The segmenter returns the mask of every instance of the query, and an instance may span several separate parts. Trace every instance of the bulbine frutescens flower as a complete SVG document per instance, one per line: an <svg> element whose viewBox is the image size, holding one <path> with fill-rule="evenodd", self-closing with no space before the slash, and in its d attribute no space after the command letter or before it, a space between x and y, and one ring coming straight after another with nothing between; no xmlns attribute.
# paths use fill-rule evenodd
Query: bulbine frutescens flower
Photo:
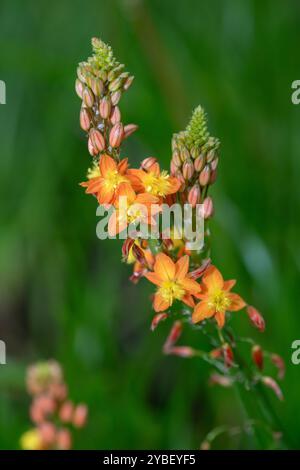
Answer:
<svg viewBox="0 0 300 470"><path fill-rule="evenodd" d="M263 350L257 346L254 351L250 349L248 353L254 369L245 370L245 361L240 358L240 342L253 346L253 340L240 338L233 329L234 319L230 314L245 309L245 317L260 331L264 330L265 322L261 314L231 290L235 284L235 280L224 281L222 274L210 261L210 220L214 213L213 197L207 194L216 180L219 161L220 140L211 136L208 130L206 114L201 106L196 107L185 130L173 135L170 172L161 169L157 159L151 156L144 159L139 168L130 168L128 158L121 159L122 142L138 128L133 124L122 124L119 101L134 80L115 59L111 48L98 39L92 39L93 56L79 65L75 91L82 100L80 115L80 125L87 134L89 151L92 161L87 173L87 181L82 184L88 193L96 197L100 205L97 210L97 216L107 214L97 225L98 238L114 237L118 236L124 239L122 259L133 266L133 273L130 278L135 284L142 278L157 286L153 296L153 308L156 313L150 326L154 331L162 321L175 321L163 349L164 353L187 357L197 356L207 361L218 370L212 383L229 386L241 382L249 389L261 384L270 388L280 397L278 384L268 376L264 376ZM184 324L206 334L213 348L211 352L177 345ZM271 358L270 363L278 366L280 356L264 353Z"/></svg>

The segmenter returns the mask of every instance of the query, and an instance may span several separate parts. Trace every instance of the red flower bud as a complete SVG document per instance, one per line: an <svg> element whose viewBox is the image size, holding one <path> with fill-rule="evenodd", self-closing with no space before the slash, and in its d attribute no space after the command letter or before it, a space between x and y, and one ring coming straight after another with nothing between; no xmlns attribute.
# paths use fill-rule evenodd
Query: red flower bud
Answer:
<svg viewBox="0 0 300 470"><path fill-rule="evenodd" d="M160 314L156 314L153 319L151 325L151 331L154 331L160 322L166 319L169 316L165 313L158 313Z"/></svg>
<svg viewBox="0 0 300 470"><path fill-rule="evenodd" d="M111 103L108 97L107 98L106 96L101 99L99 107L100 116L104 119L106 119L110 116L111 110Z"/></svg>
<svg viewBox="0 0 300 470"><path fill-rule="evenodd" d="M91 116L89 110L85 109L87 108L82 107L80 111L80 124L81 128L85 131L88 131L90 127L91 123Z"/></svg>
<svg viewBox="0 0 300 470"><path fill-rule="evenodd" d="M233 352L231 346L227 343L225 343L222 347L223 351L224 361L226 367L230 367L232 366L234 361L234 357Z"/></svg>
<svg viewBox="0 0 300 470"><path fill-rule="evenodd" d="M124 131L123 124L121 123L116 123L112 128L110 132L109 138L109 142L112 148L113 147L119 147L123 139L124 135Z"/></svg>
<svg viewBox="0 0 300 470"><path fill-rule="evenodd" d="M259 331L263 332L265 329L265 323L264 319L258 310L256 309L252 306L248 306L247 309L247 313L251 322Z"/></svg>
<svg viewBox="0 0 300 470"><path fill-rule="evenodd" d="M264 361L263 352L260 346L258 345L254 345L252 348L251 355L252 353L252 359L255 364L258 368L260 370L262 370Z"/></svg>
<svg viewBox="0 0 300 470"><path fill-rule="evenodd" d="M93 147L99 152L103 151L105 148L105 140L101 132L98 130L94 128L92 128L89 134Z"/></svg>
<svg viewBox="0 0 300 470"><path fill-rule="evenodd" d="M175 346L166 351L166 350L163 351L167 354L177 355L175 356L177 356L186 358L195 356L197 353L198 352L194 349L188 346Z"/></svg>
<svg viewBox="0 0 300 470"><path fill-rule="evenodd" d="M209 184L211 185L216 181L217 175L217 170L212 170L210 176Z"/></svg>
<svg viewBox="0 0 300 470"><path fill-rule="evenodd" d="M165 353L168 353L170 349L177 341L181 335L182 331L182 325L181 321L177 320L178 321L175 321L168 336L164 345L163 349Z"/></svg>
<svg viewBox="0 0 300 470"><path fill-rule="evenodd" d="M84 404L81 404L77 405L74 411L73 418L72 422L75 427L79 428L83 427L86 423L88 411L87 406Z"/></svg>
<svg viewBox="0 0 300 470"><path fill-rule="evenodd" d="M285 375L285 363L281 356L280 356L277 354L273 353L272 355L271 353L271 360L273 364L277 367L278 371L278 379L283 379Z"/></svg>

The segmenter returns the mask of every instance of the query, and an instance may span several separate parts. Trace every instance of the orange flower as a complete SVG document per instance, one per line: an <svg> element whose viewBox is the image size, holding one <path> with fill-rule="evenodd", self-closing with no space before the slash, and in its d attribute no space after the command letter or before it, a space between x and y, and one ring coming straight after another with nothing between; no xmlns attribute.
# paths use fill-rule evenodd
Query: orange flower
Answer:
<svg viewBox="0 0 300 470"><path fill-rule="evenodd" d="M130 185L125 184L121 184L119 190L119 198L114 200L116 209L111 216L108 223L108 232L110 236L114 236L124 230L129 224L136 223L142 223L151 225L155 225L156 221L154 217L161 209L158 203L158 198L145 193L136 195L136 194Z"/></svg>
<svg viewBox="0 0 300 470"><path fill-rule="evenodd" d="M127 174L128 168L128 164L127 159L123 159L117 164L115 160L107 154L103 154L100 159L99 164L91 173L91 178L86 182L81 183L81 186L86 187L86 193L91 194L95 194L100 205L101 204L114 204L115 199L122 195L126 195L127 188L130 187L130 181Z"/></svg>
<svg viewBox="0 0 300 470"><path fill-rule="evenodd" d="M161 171L159 165L156 161L146 171L142 169L132 169L128 171L129 176L132 184L135 190L139 192L145 192L153 195L159 197L163 198L178 191L181 185L181 184L177 178L169 175L165 170Z"/></svg>
<svg viewBox="0 0 300 470"><path fill-rule="evenodd" d="M144 275L151 282L159 287L154 296L153 306L155 311L158 312L166 310L172 305L174 300L180 300L189 306L194 307L194 301L192 296L200 292L200 285L195 281L188 277L189 261L189 257L185 256L179 259L175 264L170 257L160 252L156 257L154 268L154 272L149 272Z"/></svg>
<svg viewBox="0 0 300 470"><path fill-rule="evenodd" d="M214 317L219 327L222 328L225 322L225 311L237 311L243 308L246 304L242 298L238 295L230 292L231 288L235 285L236 281L232 280L224 281L221 272L214 266L210 266L205 272L202 278L203 286L201 286L201 293L196 296L202 300L202 301L196 305L192 316L192 320L195 324L207 318Z"/></svg>

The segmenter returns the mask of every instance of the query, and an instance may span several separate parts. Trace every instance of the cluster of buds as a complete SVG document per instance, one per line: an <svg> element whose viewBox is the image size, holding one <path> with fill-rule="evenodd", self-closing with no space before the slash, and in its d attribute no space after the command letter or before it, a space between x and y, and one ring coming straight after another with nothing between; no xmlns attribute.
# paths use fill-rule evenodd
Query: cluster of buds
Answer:
<svg viewBox="0 0 300 470"><path fill-rule="evenodd" d="M207 196L208 187L215 182L217 174L217 169L219 158L218 151L220 143L218 139L210 136L207 127L206 114L202 107L198 106L194 111L190 122L185 130L173 135L172 146L171 173L181 181L181 186L180 190L183 194L188 202L194 207L198 204L203 203L202 211L204 219L210 218L213 213L213 206L212 199Z"/></svg>
<svg viewBox="0 0 300 470"><path fill-rule="evenodd" d="M26 382L28 392L32 398L30 409L30 417L35 427L29 430L22 435L20 441L21 448L28 450L55 450L53 449L67 450L72 447L72 439L70 427L81 428L86 424L87 414L87 408L85 404L81 404L75 405L68 397L68 391L67 386L64 381L62 368L55 360L50 360L45 362L40 362L29 367L27 371Z"/></svg>
<svg viewBox="0 0 300 470"><path fill-rule="evenodd" d="M137 126L133 124L123 125L121 117L121 113L118 104L124 92L129 89L134 77L129 75L129 73L124 71L124 65L117 62L110 47L97 38L92 38L92 45L94 54L85 62L80 63L77 70L77 77L75 85L76 93L82 100L82 104L80 114L80 125L83 130L88 133L88 149L91 156L98 160L100 155L104 153L114 156L118 156L121 142L136 130Z"/></svg>

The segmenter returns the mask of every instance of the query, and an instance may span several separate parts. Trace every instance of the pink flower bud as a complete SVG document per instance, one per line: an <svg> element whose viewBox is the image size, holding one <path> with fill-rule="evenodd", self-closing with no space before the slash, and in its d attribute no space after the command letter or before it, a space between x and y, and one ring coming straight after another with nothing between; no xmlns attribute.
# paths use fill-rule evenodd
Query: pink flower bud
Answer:
<svg viewBox="0 0 300 470"><path fill-rule="evenodd" d="M194 164L194 166L196 171L199 172L204 168L205 164L205 156L202 154L201 154L195 159Z"/></svg>
<svg viewBox="0 0 300 470"><path fill-rule="evenodd" d="M260 346L258 345L254 345L251 352L252 358L253 361L259 370L262 370L263 368L264 361L263 352Z"/></svg>
<svg viewBox="0 0 300 470"><path fill-rule="evenodd" d="M199 176L199 181L200 185L204 187L209 183L210 177L210 169L209 165L206 165L201 172Z"/></svg>
<svg viewBox="0 0 300 470"><path fill-rule="evenodd" d="M153 319L151 325L151 331L154 331L160 322L166 319L169 316L165 313L158 313L160 314L156 314Z"/></svg>
<svg viewBox="0 0 300 470"><path fill-rule="evenodd" d="M59 411L59 416L62 422L71 422L73 414L74 408L74 406L72 402L71 401L67 401L63 403Z"/></svg>
<svg viewBox="0 0 300 470"><path fill-rule="evenodd" d="M267 376L265 376L261 379L264 384L265 385L273 390L279 400L283 401L284 397L283 398L283 394L279 386L276 381L272 378Z"/></svg>
<svg viewBox="0 0 300 470"><path fill-rule="evenodd" d="M126 138L128 137L135 132L138 128L138 126L134 124L129 124L124 127L124 138Z"/></svg>
<svg viewBox="0 0 300 470"><path fill-rule="evenodd" d="M278 371L278 379L283 379L285 375L285 363L281 356L280 356L277 354L273 353L272 355L271 353L271 360L273 364L277 367Z"/></svg>
<svg viewBox="0 0 300 470"><path fill-rule="evenodd" d="M131 77L128 77L124 84L124 87L123 85L124 90L128 90L132 83L134 79L134 76L129 76Z"/></svg>
<svg viewBox="0 0 300 470"><path fill-rule="evenodd" d="M91 90L87 87L85 87L83 91L83 95L82 98L85 105L89 108L90 108L93 106L94 102L94 96Z"/></svg>
<svg viewBox="0 0 300 470"><path fill-rule="evenodd" d="M216 181L217 175L217 170L212 170L210 176L209 184L211 185Z"/></svg>
<svg viewBox="0 0 300 470"><path fill-rule="evenodd" d="M219 385L224 387L228 387L232 386L232 380L230 377L221 375L222 374L214 373L210 376L209 384L210 382L210 385Z"/></svg>
<svg viewBox="0 0 300 470"><path fill-rule="evenodd" d="M78 96L82 99L83 95L84 85L79 79L76 79L75 85L75 89Z"/></svg>
<svg viewBox="0 0 300 470"><path fill-rule="evenodd" d="M50 446L54 443L56 435L56 429L53 423L48 422L44 422L39 426L39 430L41 438L43 442L46 446Z"/></svg>
<svg viewBox="0 0 300 470"><path fill-rule="evenodd" d="M111 98L111 102L113 106L117 105L119 103L121 96L121 92L119 91L115 91L117 92L112 93Z"/></svg>
<svg viewBox="0 0 300 470"><path fill-rule="evenodd" d="M147 171L151 170L152 166L157 163L157 159L154 157L146 157L141 163L141 168Z"/></svg>
<svg viewBox="0 0 300 470"><path fill-rule="evenodd" d="M214 212L214 208L212 198L208 196L208 197L205 198L200 208L200 209L199 213L202 218L206 220L207 219L211 218Z"/></svg>
<svg viewBox="0 0 300 470"><path fill-rule="evenodd" d="M178 168L174 162L174 161L172 158L170 165L170 172L173 177L175 175Z"/></svg>
<svg viewBox="0 0 300 470"><path fill-rule="evenodd" d="M65 428L58 430L56 437L57 448L61 450L67 450L71 449L72 444L71 435L69 430Z"/></svg>
<svg viewBox="0 0 300 470"><path fill-rule="evenodd" d="M85 131L88 131L90 127L91 123L91 117L90 113L86 108L82 107L80 113L80 124L81 128Z"/></svg>
<svg viewBox="0 0 300 470"><path fill-rule="evenodd" d="M168 351L167 349L167 354L175 355L181 357L186 358L195 356L197 353L198 352L194 349L188 346L178 346L176 347L171 347Z"/></svg>
<svg viewBox="0 0 300 470"><path fill-rule="evenodd" d="M110 115L111 111L111 103L108 97L107 98L106 96L102 98L100 102L99 109L100 114L103 119L107 119Z"/></svg>
<svg viewBox="0 0 300 470"><path fill-rule="evenodd" d="M124 135L124 129L122 123L116 123L112 128L110 132L109 138L109 142L111 146L111 147L116 148L114 147L119 147L123 139Z"/></svg>
<svg viewBox="0 0 300 470"><path fill-rule="evenodd" d="M92 128L90 131L89 136L91 140L93 147L99 152L103 151L105 148L105 140L102 134L98 129Z"/></svg>
<svg viewBox="0 0 300 470"><path fill-rule="evenodd" d="M99 97L100 97L103 91L104 87L103 83L100 78L97 78L93 77L91 81L91 87L94 94L95 95Z"/></svg>
<svg viewBox="0 0 300 470"><path fill-rule="evenodd" d="M88 411L87 406L84 404L80 404L76 406L73 416L73 425L78 428L79 428L83 427L86 423Z"/></svg>
<svg viewBox="0 0 300 470"><path fill-rule="evenodd" d="M182 169L182 173L185 180L190 180L192 177L194 173L194 165L191 159L187 159L184 163Z"/></svg>
<svg viewBox="0 0 300 470"><path fill-rule="evenodd" d="M247 309L247 313L251 322L259 331L263 332L265 329L265 323L264 319L258 310L256 309L252 306L248 306Z"/></svg>
<svg viewBox="0 0 300 470"><path fill-rule="evenodd" d="M210 164L212 172L213 170L214 172L217 168L219 159L217 158L215 158Z"/></svg>
<svg viewBox="0 0 300 470"><path fill-rule="evenodd" d="M190 205L194 208L200 202L201 194L200 186L197 184L195 184L190 190L188 194L188 201Z"/></svg>
<svg viewBox="0 0 300 470"><path fill-rule="evenodd" d="M172 157L172 161L174 161L174 164L179 168L180 168L182 163L181 160L180 155L178 150L175 150L173 153Z"/></svg>
<svg viewBox="0 0 300 470"><path fill-rule="evenodd" d="M94 147L91 139L89 136L88 141L88 150L91 156L96 156L98 153L97 149L94 148L96 147Z"/></svg>
<svg viewBox="0 0 300 470"><path fill-rule="evenodd" d="M113 107L112 112L111 110L110 120L113 125L121 121L121 114L120 110L118 106L114 106L116 107Z"/></svg>

